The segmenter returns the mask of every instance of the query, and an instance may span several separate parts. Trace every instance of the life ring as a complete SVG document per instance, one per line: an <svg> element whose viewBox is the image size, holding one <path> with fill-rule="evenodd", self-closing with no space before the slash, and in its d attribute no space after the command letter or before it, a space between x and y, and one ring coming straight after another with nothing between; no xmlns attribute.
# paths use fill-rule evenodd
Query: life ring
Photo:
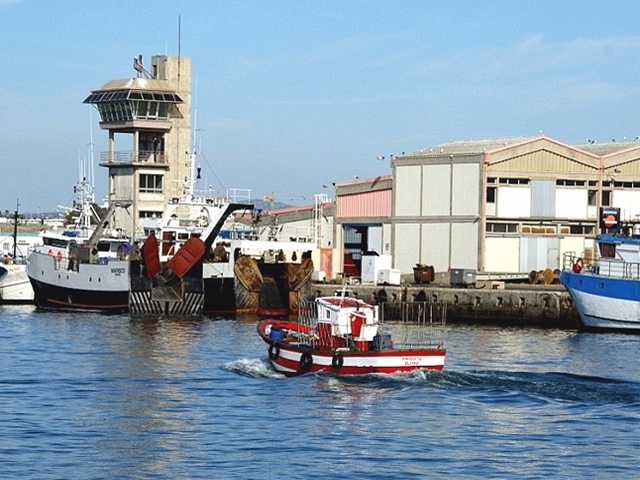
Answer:
<svg viewBox="0 0 640 480"><path fill-rule="evenodd" d="M311 370L313 363L313 359L312 355L308 352L304 352L301 356L300 361L300 367L302 371L307 372Z"/></svg>
<svg viewBox="0 0 640 480"><path fill-rule="evenodd" d="M573 265L572 269L574 273L579 273L583 270L584 266L584 262L583 262L582 258L578 258Z"/></svg>
<svg viewBox="0 0 640 480"><path fill-rule="evenodd" d="M269 348L269 357L271 360L275 360L279 357L280 353L280 349L278 345L276 343L272 343Z"/></svg>
<svg viewBox="0 0 640 480"><path fill-rule="evenodd" d="M335 353L332 359L332 367L336 369L340 369L343 365L344 361L343 355L339 353Z"/></svg>

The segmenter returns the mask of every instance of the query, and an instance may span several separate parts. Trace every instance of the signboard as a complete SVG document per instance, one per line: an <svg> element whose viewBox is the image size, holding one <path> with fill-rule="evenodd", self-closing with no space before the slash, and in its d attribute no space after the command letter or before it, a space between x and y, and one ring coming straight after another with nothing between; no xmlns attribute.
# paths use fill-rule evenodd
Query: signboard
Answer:
<svg viewBox="0 0 640 480"><path fill-rule="evenodd" d="M599 226L601 230L608 229L615 229L619 227L620 223L620 208L606 207L601 207L599 217Z"/></svg>

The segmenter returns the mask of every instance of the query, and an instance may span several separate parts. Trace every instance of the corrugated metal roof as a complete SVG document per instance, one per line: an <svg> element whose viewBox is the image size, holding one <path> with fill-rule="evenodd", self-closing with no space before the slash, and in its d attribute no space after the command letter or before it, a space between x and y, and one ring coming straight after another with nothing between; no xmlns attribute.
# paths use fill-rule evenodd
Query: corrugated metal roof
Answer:
<svg viewBox="0 0 640 480"><path fill-rule="evenodd" d="M378 183L384 181L391 180L393 175L383 175L379 176L361 179L357 179L341 182L336 182L335 186L340 187L350 185L368 184L373 183Z"/></svg>
<svg viewBox="0 0 640 480"><path fill-rule="evenodd" d="M313 210L315 207L315 205L304 205L300 206L290 206L271 210L267 210L265 213L268 215L276 215L289 213L293 213ZM323 208L327 208L335 205L335 201L328 201L323 203Z"/></svg>
<svg viewBox="0 0 640 480"><path fill-rule="evenodd" d="M524 143L541 138L548 138L541 136L516 136L514 137L507 137L483 139L455 140L430 147L403 155L403 157L426 156L456 155L465 154L480 154L513 145ZM586 143L574 144L566 144L566 146L571 147L599 156L603 156L622 151L640 147L640 139L635 141L607 142L598 143L590 141ZM550 141L555 142L555 140L549 139Z"/></svg>
<svg viewBox="0 0 640 480"><path fill-rule="evenodd" d="M404 155L402 156L420 156L450 154L478 154L511 145L525 142L540 137L507 137L486 139L466 140L454 140Z"/></svg>
<svg viewBox="0 0 640 480"><path fill-rule="evenodd" d="M593 154L600 156L608 155L609 154L640 147L640 141L627 141L617 142L613 141L604 143L590 142L582 144L576 144L575 147Z"/></svg>

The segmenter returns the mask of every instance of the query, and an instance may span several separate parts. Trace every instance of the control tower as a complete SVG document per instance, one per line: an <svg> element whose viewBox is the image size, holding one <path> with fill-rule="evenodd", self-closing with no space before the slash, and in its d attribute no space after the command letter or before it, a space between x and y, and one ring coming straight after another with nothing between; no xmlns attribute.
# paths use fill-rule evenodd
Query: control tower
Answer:
<svg viewBox="0 0 640 480"><path fill-rule="evenodd" d="M171 199L186 195L191 185L192 170L191 107L191 61L190 57L156 55L152 57L150 71L143 67L142 56L134 58L135 77L110 81L97 90L93 90L83 103L95 105L100 115L100 128L109 132L108 150L100 153L100 166L108 168L108 200L110 204L116 202L132 203L127 210L117 209L113 226L132 236L141 236L143 232L142 225L146 218L161 216L166 205Z"/></svg>

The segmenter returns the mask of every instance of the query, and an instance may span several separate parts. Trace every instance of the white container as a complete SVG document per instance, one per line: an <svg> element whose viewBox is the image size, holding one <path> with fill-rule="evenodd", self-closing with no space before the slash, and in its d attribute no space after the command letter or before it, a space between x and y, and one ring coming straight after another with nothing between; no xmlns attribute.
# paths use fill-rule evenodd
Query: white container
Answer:
<svg viewBox="0 0 640 480"><path fill-rule="evenodd" d="M323 271L315 271L315 269L312 273L311 280L314 282L321 282L326 283L326 273Z"/></svg>
<svg viewBox="0 0 640 480"><path fill-rule="evenodd" d="M392 259L391 255L362 255L361 266L361 281L363 284L370 283L377 283L378 274L381 269L391 269Z"/></svg>
<svg viewBox="0 0 640 480"><path fill-rule="evenodd" d="M377 285L400 285L401 281L401 271L398 269L382 269L378 272Z"/></svg>

